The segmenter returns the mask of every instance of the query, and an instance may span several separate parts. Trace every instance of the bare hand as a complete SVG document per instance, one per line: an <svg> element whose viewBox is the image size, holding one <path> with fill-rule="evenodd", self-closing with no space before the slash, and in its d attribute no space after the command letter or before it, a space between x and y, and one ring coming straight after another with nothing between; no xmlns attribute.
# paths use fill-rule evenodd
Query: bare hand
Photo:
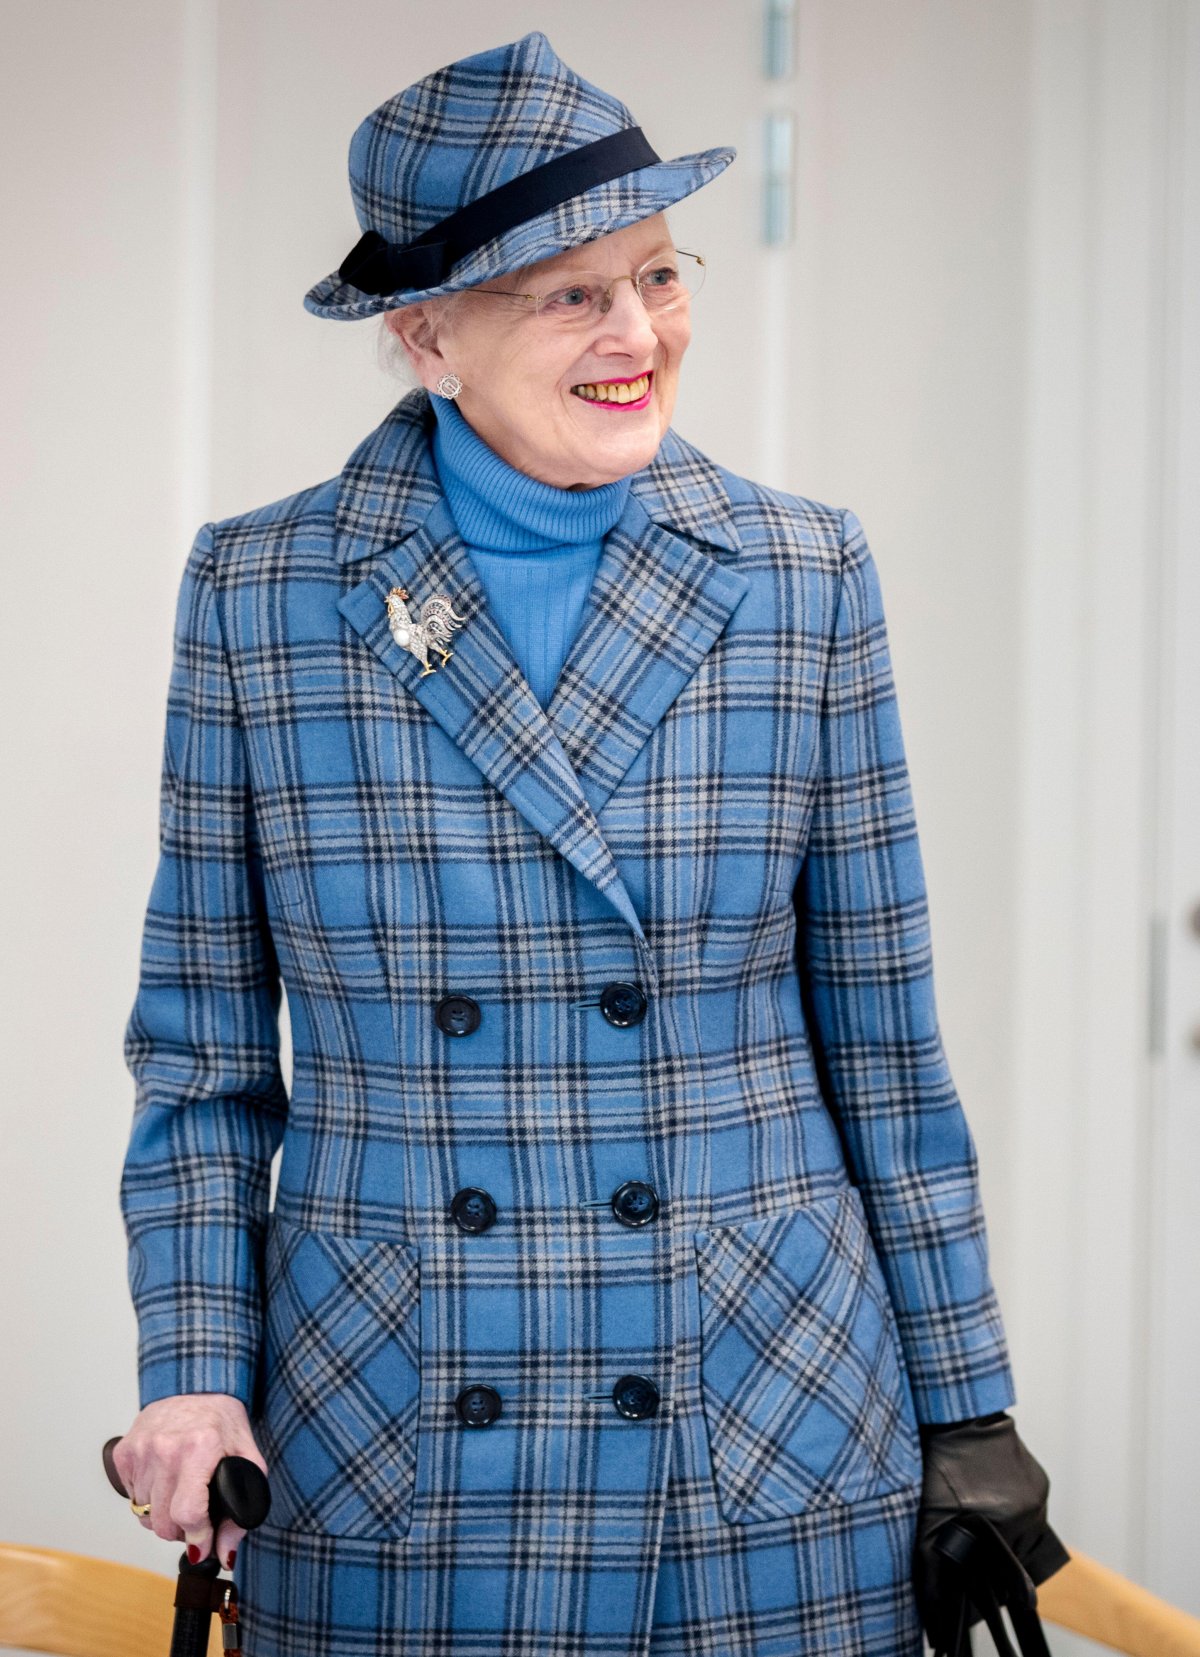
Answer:
<svg viewBox="0 0 1200 1657"><path fill-rule="evenodd" d="M216 1392L169 1396L145 1405L113 1450L113 1462L133 1500L140 1505L149 1502L151 1511L138 1520L165 1540L185 1541L193 1561L207 1557L214 1545L208 1510L208 1484L218 1462L225 1456L244 1456L266 1473L266 1464L254 1439L244 1404L236 1397ZM227 1519L219 1526L216 1551L221 1563L231 1568L235 1551L246 1532Z"/></svg>

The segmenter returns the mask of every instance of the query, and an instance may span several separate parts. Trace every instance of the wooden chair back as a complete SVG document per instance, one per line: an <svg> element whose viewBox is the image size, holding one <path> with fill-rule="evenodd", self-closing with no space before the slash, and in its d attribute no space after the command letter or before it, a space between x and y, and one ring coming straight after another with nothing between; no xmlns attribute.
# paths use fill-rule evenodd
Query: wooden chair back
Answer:
<svg viewBox="0 0 1200 1657"><path fill-rule="evenodd" d="M0 1542L0 1647L69 1657L168 1657L174 1617L174 1579L135 1567L63 1551ZM210 1657L221 1657L220 1623L214 1617L209 1647Z"/></svg>
<svg viewBox="0 0 1200 1657"><path fill-rule="evenodd" d="M1200 1619L1180 1610L1131 1581L1070 1547L1071 1561L1038 1587L1038 1611L1043 1621L1063 1627L1132 1657L1200 1657Z"/></svg>

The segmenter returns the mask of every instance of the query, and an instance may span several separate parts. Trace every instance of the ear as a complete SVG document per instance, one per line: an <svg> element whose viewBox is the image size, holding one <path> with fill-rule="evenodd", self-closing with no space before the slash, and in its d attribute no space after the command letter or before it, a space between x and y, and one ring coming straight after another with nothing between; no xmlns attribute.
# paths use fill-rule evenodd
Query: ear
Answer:
<svg viewBox="0 0 1200 1657"><path fill-rule="evenodd" d="M399 339L414 370L427 385L431 385L451 367L439 348L435 316L429 308L419 302L412 305L385 312L385 324Z"/></svg>

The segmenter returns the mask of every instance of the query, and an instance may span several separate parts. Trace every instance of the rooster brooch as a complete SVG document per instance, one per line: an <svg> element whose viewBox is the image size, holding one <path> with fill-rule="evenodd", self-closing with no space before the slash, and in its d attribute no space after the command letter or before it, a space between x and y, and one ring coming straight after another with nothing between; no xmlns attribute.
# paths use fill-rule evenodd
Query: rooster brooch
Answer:
<svg viewBox="0 0 1200 1657"><path fill-rule="evenodd" d="M442 655L443 666L454 652L444 647L454 629L462 625L468 617L456 615L449 598L442 594L436 594L425 600L421 607L419 621L414 621L406 602L410 595L405 586L393 586L386 597L389 628L395 642L415 655L422 664L422 676L435 672L428 659L431 646Z"/></svg>

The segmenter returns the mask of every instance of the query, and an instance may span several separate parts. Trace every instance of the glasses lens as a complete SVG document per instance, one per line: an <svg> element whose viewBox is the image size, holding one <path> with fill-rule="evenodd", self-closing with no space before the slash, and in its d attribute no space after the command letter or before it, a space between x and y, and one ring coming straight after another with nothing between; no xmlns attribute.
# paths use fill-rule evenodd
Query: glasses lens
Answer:
<svg viewBox="0 0 1200 1657"><path fill-rule="evenodd" d="M685 302L702 287L705 271L702 257L682 250L670 250L653 258L638 270L637 277L644 304L650 311L665 311ZM588 325L602 317L607 292L614 279L598 273L579 272L570 283L548 291L539 296L538 315L549 325L569 328Z"/></svg>
<svg viewBox="0 0 1200 1657"><path fill-rule="evenodd" d="M640 269L639 276L643 299L649 309L668 309L692 297L703 284L705 269L702 259L697 255L680 250L675 250L665 255L659 255Z"/></svg>
<svg viewBox="0 0 1200 1657"><path fill-rule="evenodd" d="M597 273L579 272L570 284L542 293L539 298L538 313L543 322L553 325L569 327L583 325L600 315L607 281Z"/></svg>

